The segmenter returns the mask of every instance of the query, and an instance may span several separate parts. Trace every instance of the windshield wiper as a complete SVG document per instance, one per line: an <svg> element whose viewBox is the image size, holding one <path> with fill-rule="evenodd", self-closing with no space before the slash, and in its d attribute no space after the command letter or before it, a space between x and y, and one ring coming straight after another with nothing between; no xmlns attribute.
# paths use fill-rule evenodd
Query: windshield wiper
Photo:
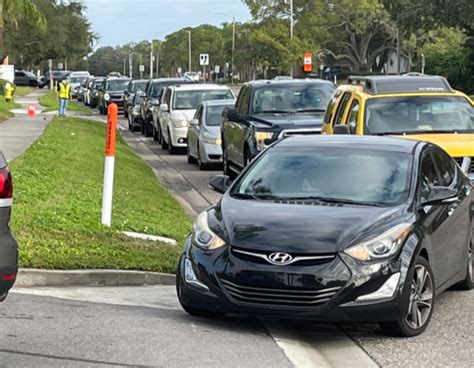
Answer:
<svg viewBox="0 0 474 368"><path fill-rule="evenodd" d="M369 206L384 207L384 205L378 202L363 202L346 199L328 197L316 196L302 196L300 197L299 197L277 198L280 200L294 200L296 201L301 200L299 201L309 200L327 203L332 203L349 204Z"/></svg>
<svg viewBox="0 0 474 368"><path fill-rule="evenodd" d="M260 111L259 114L293 114L296 113L292 111L274 110L263 110L265 111Z"/></svg>
<svg viewBox="0 0 474 368"><path fill-rule="evenodd" d="M298 113L312 113L310 112L319 113L324 113L327 111L324 109L300 109L302 110L297 110Z"/></svg>
<svg viewBox="0 0 474 368"><path fill-rule="evenodd" d="M230 195L234 198L241 199L247 200L245 199L262 200L271 200L276 199L276 197L272 195L267 195L263 194L261 195L245 193L233 193Z"/></svg>

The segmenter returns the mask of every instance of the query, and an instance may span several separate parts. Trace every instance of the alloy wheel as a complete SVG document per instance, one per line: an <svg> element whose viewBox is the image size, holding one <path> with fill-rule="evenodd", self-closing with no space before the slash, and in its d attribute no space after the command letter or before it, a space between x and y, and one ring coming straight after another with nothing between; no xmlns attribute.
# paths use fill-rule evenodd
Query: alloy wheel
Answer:
<svg viewBox="0 0 474 368"><path fill-rule="evenodd" d="M410 328L417 330L423 327L429 319L433 303L433 298L434 294L433 289L433 284L431 276L428 270L422 264L416 265L412 281L411 280L408 314L406 322Z"/></svg>
<svg viewBox="0 0 474 368"><path fill-rule="evenodd" d="M473 250L473 246L472 242L471 242L468 249L468 274L469 272L468 278L470 275L470 278L471 282L474 282L474 263Z"/></svg>

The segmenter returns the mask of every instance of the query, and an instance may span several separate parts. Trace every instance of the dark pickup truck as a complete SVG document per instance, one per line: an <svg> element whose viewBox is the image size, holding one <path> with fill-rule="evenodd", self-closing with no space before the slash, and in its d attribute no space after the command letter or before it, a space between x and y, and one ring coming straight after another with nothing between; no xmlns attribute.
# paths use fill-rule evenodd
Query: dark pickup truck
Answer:
<svg viewBox="0 0 474 368"><path fill-rule="evenodd" d="M235 108L224 110L221 129L222 141L224 174L233 178L257 155L275 140L291 135L312 134L320 134L324 113L336 86L331 82L320 80L293 80L254 81L245 84L242 88L237 99Z"/></svg>

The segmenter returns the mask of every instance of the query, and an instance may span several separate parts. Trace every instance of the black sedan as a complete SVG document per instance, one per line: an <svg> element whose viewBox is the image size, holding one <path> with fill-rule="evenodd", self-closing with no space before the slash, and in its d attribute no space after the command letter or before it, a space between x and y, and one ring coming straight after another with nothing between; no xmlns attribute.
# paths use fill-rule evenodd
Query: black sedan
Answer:
<svg viewBox="0 0 474 368"><path fill-rule="evenodd" d="M211 177L210 184L215 190L225 193L218 204L197 216L192 233L187 240L177 271L177 292L181 304L188 313L196 315L233 313L245 313L339 321L378 322L384 332L404 336L413 336L422 333L429 323L434 309L436 295L454 285L464 289L473 289L473 197L471 183L456 163L442 149L429 143L382 137L313 137L289 137L272 145L254 160L232 185L226 177Z"/></svg>

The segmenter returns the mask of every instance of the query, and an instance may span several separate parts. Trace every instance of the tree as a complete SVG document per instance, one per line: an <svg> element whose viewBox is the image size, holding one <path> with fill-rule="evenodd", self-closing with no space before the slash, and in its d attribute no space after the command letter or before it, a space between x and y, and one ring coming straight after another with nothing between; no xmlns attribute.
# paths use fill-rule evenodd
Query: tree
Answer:
<svg viewBox="0 0 474 368"><path fill-rule="evenodd" d="M18 24L19 19L24 18L32 21L37 29L45 30L47 24L45 19L38 10L35 4L32 0L0 0L0 58L3 60L5 56L5 23L10 23L14 25Z"/></svg>

